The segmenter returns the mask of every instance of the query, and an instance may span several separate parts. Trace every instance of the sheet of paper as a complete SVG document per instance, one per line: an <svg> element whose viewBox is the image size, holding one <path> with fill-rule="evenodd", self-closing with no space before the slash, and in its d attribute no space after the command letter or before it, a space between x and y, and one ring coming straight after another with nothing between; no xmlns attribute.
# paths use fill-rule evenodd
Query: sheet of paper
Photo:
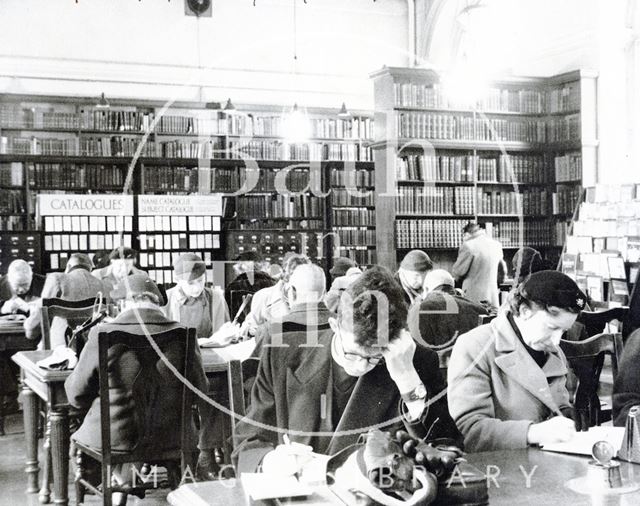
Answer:
<svg viewBox="0 0 640 506"><path fill-rule="evenodd" d="M546 451L586 455L591 455L592 447L596 442L605 440L612 444L616 453L620 450L623 441L625 429L624 427L601 426L595 426L584 432L576 432L574 437L570 441L545 445L542 449Z"/></svg>
<svg viewBox="0 0 640 506"><path fill-rule="evenodd" d="M243 487L248 496L255 501L271 499L294 497L305 497L311 495L313 492L309 486L301 483L293 476L281 476L264 473L241 473L241 480Z"/></svg>

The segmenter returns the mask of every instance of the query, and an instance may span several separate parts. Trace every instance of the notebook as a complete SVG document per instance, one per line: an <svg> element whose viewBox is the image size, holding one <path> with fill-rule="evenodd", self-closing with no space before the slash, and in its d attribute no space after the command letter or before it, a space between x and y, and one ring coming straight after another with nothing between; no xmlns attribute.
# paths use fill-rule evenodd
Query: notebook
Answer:
<svg viewBox="0 0 640 506"><path fill-rule="evenodd" d="M541 449L546 451L585 455L591 455L593 446L596 442L606 440L613 446L616 455L622 446L625 431L625 427L599 426L595 426L584 432L576 432L573 438L569 441L544 445Z"/></svg>

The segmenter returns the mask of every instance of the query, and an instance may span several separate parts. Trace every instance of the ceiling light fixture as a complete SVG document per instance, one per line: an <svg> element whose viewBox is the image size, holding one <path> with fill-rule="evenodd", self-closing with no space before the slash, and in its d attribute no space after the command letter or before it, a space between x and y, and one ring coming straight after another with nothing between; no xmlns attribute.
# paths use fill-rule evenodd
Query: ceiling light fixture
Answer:
<svg viewBox="0 0 640 506"><path fill-rule="evenodd" d="M343 119L347 119L351 117L351 113L347 110L346 105L343 101L340 111L338 113L338 117Z"/></svg>

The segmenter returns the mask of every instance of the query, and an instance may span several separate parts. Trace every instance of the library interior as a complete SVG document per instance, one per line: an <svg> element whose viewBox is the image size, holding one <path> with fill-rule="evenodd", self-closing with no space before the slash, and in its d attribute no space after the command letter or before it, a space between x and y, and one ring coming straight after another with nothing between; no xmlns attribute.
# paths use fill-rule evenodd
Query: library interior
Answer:
<svg viewBox="0 0 640 506"><path fill-rule="evenodd" d="M391 505L640 504L640 385L640 33L640 0L56 0L1 0L0 11L0 504L210 505L273 504Z"/></svg>

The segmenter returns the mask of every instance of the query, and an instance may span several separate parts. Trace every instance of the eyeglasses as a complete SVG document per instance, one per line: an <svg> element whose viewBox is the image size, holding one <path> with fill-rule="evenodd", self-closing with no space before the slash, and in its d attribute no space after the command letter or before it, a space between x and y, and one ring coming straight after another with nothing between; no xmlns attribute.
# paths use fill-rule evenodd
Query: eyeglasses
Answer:
<svg viewBox="0 0 640 506"><path fill-rule="evenodd" d="M353 352L348 352L344 349L341 332L338 327L337 337L338 337L340 344L340 348L343 355L345 359L352 362L356 362L365 360L370 365L377 365L380 363L384 362L384 357L381 355L373 356L369 356L361 355L357 353Z"/></svg>

